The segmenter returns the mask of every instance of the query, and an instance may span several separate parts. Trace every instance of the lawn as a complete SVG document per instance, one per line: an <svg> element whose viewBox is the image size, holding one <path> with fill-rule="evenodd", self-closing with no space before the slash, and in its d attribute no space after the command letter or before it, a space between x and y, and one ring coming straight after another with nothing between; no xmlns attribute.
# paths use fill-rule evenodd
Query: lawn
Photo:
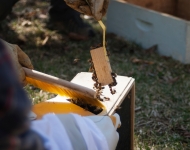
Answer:
<svg viewBox="0 0 190 150"><path fill-rule="evenodd" d="M190 149L190 65L185 65L168 57L160 56L157 52L156 45L146 50L139 45L133 42L127 41L113 34L107 34L107 49L110 54L110 59L113 72L123 76L129 76L135 78L136 87L135 112L135 149L141 150L186 150ZM13 8L13 14L10 16L0 24L0 37L11 43L17 43L28 55L30 57L35 69L42 72L53 75L66 80L71 80L78 72L87 72L90 66L88 62L90 55L89 51L91 46L95 46L102 42L102 31L98 23L91 19L85 21L92 25L96 34L96 36L85 41L71 41L65 33L61 33L57 30L48 29L48 12L47 14L49 3L46 1L40 1L36 2L30 1L26 2L22 0ZM34 104L56 96L29 85L25 89Z"/></svg>

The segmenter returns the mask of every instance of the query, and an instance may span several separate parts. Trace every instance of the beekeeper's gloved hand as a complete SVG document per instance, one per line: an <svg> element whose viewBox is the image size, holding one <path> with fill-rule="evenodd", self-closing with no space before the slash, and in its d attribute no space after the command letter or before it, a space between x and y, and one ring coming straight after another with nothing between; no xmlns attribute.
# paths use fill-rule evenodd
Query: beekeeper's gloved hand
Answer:
<svg viewBox="0 0 190 150"><path fill-rule="evenodd" d="M109 1L110 0L64 0L68 6L69 6L75 10L86 15L94 17L97 21L101 20L102 18L106 13L108 7Z"/></svg>
<svg viewBox="0 0 190 150"><path fill-rule="evenodd" d="M25 86L26 84L25 77L25 73L22 67L22 66L30 69L33 69L33 66L28 56L22 51L18 45L12 44L9 43L0 39L7 48L8 52L10 55L12 59L13 64L16 70L16 71L18 74L19 79L22 85Z"/></svg>

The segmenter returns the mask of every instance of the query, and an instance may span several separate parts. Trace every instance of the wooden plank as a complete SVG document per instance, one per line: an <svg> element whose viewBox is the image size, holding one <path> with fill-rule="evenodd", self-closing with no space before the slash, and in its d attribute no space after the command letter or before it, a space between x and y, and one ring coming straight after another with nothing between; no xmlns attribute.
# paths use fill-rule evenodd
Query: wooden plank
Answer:
<svg viewBox="0 0 190 150"><path fill-rule="evenodd" d="M40 81L42 85L41 86L40 88L44 89L42 90L47 90L48 92L55 92L57 94L63 93L65 91L66 91L65 93L72 93L77 95L79 94L92 98L94 98L95 94L95 91L91 89L85 88L82 86L80 86L78 85L54 76L49 75L38 71L29 69L24 67L22 67L26 75L26 80L27 82L27 77L31 78L30 79L29 81L33 81L32 79ZM48 91L49 90L47 86L48 86L49 84L55 87L53 88L58 90L56 91L57 90ZM46 85L48 85L46 86L43 86L43 84ZM69 96L69 95L70 94L66 95Z"/></svg>
<svg viewBox="0 0 190 150"><path fill-rule="evenodd" d="M176 1L174 0L155 0L157 1L153 0L125 0L126 2L136 5L146 8L160 12L166 13L168 14L175 15L176 5Z"/></svg>
<svg viewBox="0 0 190 150"><path fill-rule="evenodd" d="M190 12L189 8L190 4L190 0L166 0L168 1L164 0L140 0L142 1L136 0L123 0L125 1L131 4L132 4L156 11L165 13L179 17L183 19L190 20Z"/></svg>
<svg viewBox="0 0 190 150"><path fill-rule="evenodd" d="M134 148L134 127L135 107L135 84L136 83L132 82L133 83L130 89L126 89L127 92L124 98L124 100L120 106L121 106L121 108L116 110L116 111L120 116L122 125L121 126L118 130L120 137L120 139L117 146L116 150L126 149L131 150L135 149ZM128 87L130 87L129 85Z"/></svg>
<svg viewBox="0 0 190 150"><path fill-rule="evenodd" d="M133 96L133 88L132 88L125 98L122 104L121 103L121 108L116 111L120 116L121 120L121 127L117 130L119 133L120 138L117 146L116 150L122 150L124 149L129 150L133 150L134 148L134 117L133 113L134 111L133 107L134 101L132 94Z"/></svg>
<svg viewBox="0 0 190 150"><path fill-rule="evenodd" d="M98 82L102 84L103 85L107 85L112 83L113 81L111 74L112 70L111 72L111 67L109 61L107 60L106 59L103 47L99 47L101 48L97 48L90 51L92 59L96 73L98 80Z"/></svg>
<svg viewBox="0 0 190 150"><path fill-rule="evenodd" d="M135 117L135 84L134 84L131 90L131 109L130 107L131 111L131 119L130 117L131 121L131 150L135 149L134 148L134 131Z"/></svg>
<svg viewBox="0 0 190 150"><path fill-rule="evenodd" d="M190 4L190 0L178 0L177 3L178 1L177 6L177 16L184 19L189 20L190 20L190 8L189 10Z"/></svg>

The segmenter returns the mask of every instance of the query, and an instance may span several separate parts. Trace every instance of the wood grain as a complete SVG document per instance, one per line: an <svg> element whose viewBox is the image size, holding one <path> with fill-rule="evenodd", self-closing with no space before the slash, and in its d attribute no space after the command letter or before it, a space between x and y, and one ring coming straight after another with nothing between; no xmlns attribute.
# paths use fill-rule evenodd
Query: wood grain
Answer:
<svg viewBox="0 0 190 150"><path fill-rule="evenodd" d="M190 4L190 0L155 0L123 0L129 3L143 7L149 9L154 10L160 12L166 13L183 19L190 20L190 8L189 10Z"/></svg>
<svg viewBox="0 0 190 150"><path fill-rule="evenodd" d="M112 70L111 72L111 67L109 61L107 61L105 55L103 47L99 47L101 48L94 49L90 51L92 59L96 73L98 78L98 82L102 84L103 85L107 85L113 82L113 80L111 74Z"/></svg>
<svg viewBox="0 0 190 150"><path fill-rule="evenodd" d="M177 16L184 19L189 20L190 20L190 0L178 0L177 9Z"/></svg>
<svg viewBox="0 0 190 150"><path fill-rule="evenodd" d="M153 10L160 12L166 13L168 14L175 15L175 10L176 0L155 0L157 1L153 0L124 0L126 1L132 4L133 4L143 7Z"/></svg>
<svg viewBox="0 0 190 150"><path fill-rule="evenodd" d="M60 88L63 87L64 89L71 90L75 91L81 94L91 98L94 98L95 92L94 90L87 88L84 87L68 81L58 78L54 76L49 75L35 70L33 70L23 67L24 71L25 71L26 77L34 78L35 79L41 81L46 82L53 85L60 87Z"/></svg>

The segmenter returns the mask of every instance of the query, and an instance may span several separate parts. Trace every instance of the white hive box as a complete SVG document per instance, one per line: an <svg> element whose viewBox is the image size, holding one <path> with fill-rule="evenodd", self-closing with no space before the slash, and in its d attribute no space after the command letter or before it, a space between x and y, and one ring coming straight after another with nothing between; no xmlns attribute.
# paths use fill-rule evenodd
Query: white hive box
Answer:
<svg viewBox="0 0 190 150"><path fill-rule="evenodd" d="M190 0L178 0L181 2L172 6L175 6L174 14L178 11L178 17L175 17L166 13L163 13L132 4L126 2L111 0L109 6L107 14L107 32L116 34L123 37L129 41L133 41L141 45L145 49L149 48L154 45L158 45L158 50L159 54L166 56L170 56L175 59L181 62L186 64L190 63L190 21L186 20L185 19L190 19L190 4ZM156 3L154 0L148 0L153 2L152 4ZM189 16L185 17L185 15L189 15ZM179 17L183 17L183 19ZM180 4L180 6L177 5ZM186 5L186 10L185 8Z"/></svg>

